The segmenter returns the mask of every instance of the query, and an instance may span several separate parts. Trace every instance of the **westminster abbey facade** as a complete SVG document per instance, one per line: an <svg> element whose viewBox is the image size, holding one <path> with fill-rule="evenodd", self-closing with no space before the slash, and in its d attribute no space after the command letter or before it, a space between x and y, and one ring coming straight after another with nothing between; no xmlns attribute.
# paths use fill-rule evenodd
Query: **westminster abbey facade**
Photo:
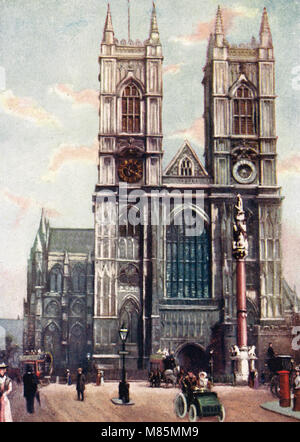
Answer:
<svg viewBox="0 0 300 442"><path fill-rule="evenodd" d="M149 36L144 43L116 39L109 6L105 23L99 59L100 69L100 103L98 177L93 196L94 229L54 229L43 216L29 260L28 275L28 296L25 305L24 345L26 349L37 348L53 352L56 368L77 366L88 354L98 366L120 368L120 343L118 329L125 324L129 331L126 347L129 353L126 358L129 369L144 369L148 367L150 355L166 347L185 368L207 368L208 354L213 349L215 369L225 373L230 371L229 347L236 342L235 262L232 256L232 235L233 211L237 194L241 194L246 212L249 252L246 262L246 277L248 336L249 345L255 345L258 357L263 358L268 342L274 340L283 352L290 348L291 334L289 319L298 309L295 295L282 278L281 259L281 191L276 178L275 83L274 53L267 12L263 11L258 39L239 46L231 46L225 37L220 7L217 12L214 32L210 36L204 73L205 160L203 165L186 139L169 165L163 170L163 133L162 129L163 77L163 53L154 5ZM201 229L192 233L185 223L186 210ZM168 223L164 222L167 199L169 211ZM153 211L153 199L158 203ZM140 204L141 194L145 204Z"/></svg>

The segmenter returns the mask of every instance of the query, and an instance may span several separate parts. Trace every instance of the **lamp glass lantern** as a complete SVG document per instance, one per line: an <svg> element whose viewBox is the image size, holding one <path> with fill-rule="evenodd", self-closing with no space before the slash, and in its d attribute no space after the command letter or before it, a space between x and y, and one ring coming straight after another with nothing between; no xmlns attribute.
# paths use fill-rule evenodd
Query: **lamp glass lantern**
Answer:
<svg viewBox="0 0 300 442"><path fill-rule="evenodd" d="M123 343L125 343L128 336L128 330L127 328L122 326L119 331L120 338Z"/></svg>

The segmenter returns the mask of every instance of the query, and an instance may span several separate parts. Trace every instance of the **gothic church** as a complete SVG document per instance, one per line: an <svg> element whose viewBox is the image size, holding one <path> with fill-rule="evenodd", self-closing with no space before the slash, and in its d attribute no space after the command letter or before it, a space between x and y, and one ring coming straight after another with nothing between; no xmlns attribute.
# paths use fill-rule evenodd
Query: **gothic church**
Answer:
<svg viewBox="0 0 300 442"><path fill-rule="evenodd" d="M111 11L108 5L99 59L100 69L100 102L98 179L93 196L94 229L60 229L51 227L43 214L28 263L28 295L24 307L24 345L26 349L39 348L53 352L56 370L77 366L89 355L98 366L120 368L120 342L118 331L122 324L127 325L129 332L126 344L128 369L147 369L150 355L164 348L174 353L179 363L186 368L207 368L207 357L210 350L214 350L215 370L230 373L229 347L236 342L235 262L232 256L232 234L233 210L238 192L242 196L247 217L249 252L246 262L247 319L249 345L256 345L258 356L262 358L268 342L275 340L282 349L290 348L291 334L288 319L297 309L296 298L282 277L281 262L281 192L276 176L275 88L274 53L267 12L263 11L258 42L254 37L249 44L229 45L224 33L221 8L217 12L214 31L209 38L204 77L205 165L201 162L187 140L164 171L162 167L163 149L162 113L163 93L163 53L154 5L152 11L149 36L144 43L115 39ZM189 235L184 220L185 202L180 206L170 199L170 223L163 223L164 205L163 196L159 201L155 215L160 221L154 223L151 202L155 191L161 195L189 195L189 208L203 226L199 234ZM137 199L141 190L148 204L142 212ZM130 213L140 219L141 223L130 223ZM113 223L103 222L103 214L108 214ZM120 191L123 185L127 190L127 200ZM115 204L108 198L113 195Z"/></svg>

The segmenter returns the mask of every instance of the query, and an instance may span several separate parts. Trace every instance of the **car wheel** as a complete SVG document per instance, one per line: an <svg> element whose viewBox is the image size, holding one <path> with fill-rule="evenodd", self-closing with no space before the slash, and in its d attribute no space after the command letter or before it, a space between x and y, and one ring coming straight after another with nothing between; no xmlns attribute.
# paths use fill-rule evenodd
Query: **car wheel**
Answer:
<svg viewBox="0 0 300 442"><path fill-rule="evenodd" d="M187 412L187 401L183 393L180 393L176 396L174 406L176 415L181 418L184 418Z"/></svg>
<svg viewBox="0 0 300 442"><path fill-rule="evenodd" d="M219 422L224 422L225 418L225 409L223 405L221 407L221 411L219 416L218 417Z"/></svg>
<svg viewBox="0 0 300 442"><path fill-rule="evenodd" d="M197 419L197 409L195 405L196 404L191 404L189 411L189 421L191 422L195 422Z"/></svg>

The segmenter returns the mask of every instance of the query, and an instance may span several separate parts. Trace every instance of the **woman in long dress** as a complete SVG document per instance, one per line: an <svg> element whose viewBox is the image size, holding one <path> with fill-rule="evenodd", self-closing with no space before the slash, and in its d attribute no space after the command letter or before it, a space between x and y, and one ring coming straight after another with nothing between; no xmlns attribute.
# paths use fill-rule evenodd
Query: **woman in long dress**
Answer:
<svg viewBox="0 0 300 442"><path fill-rule="evenodd" d="M6 370L8 366L4 363L1 363L0 366L0 422L12 422L12 417L10 403L8 396L12 390L12 382L11 380L6 373Z"/></svg>

